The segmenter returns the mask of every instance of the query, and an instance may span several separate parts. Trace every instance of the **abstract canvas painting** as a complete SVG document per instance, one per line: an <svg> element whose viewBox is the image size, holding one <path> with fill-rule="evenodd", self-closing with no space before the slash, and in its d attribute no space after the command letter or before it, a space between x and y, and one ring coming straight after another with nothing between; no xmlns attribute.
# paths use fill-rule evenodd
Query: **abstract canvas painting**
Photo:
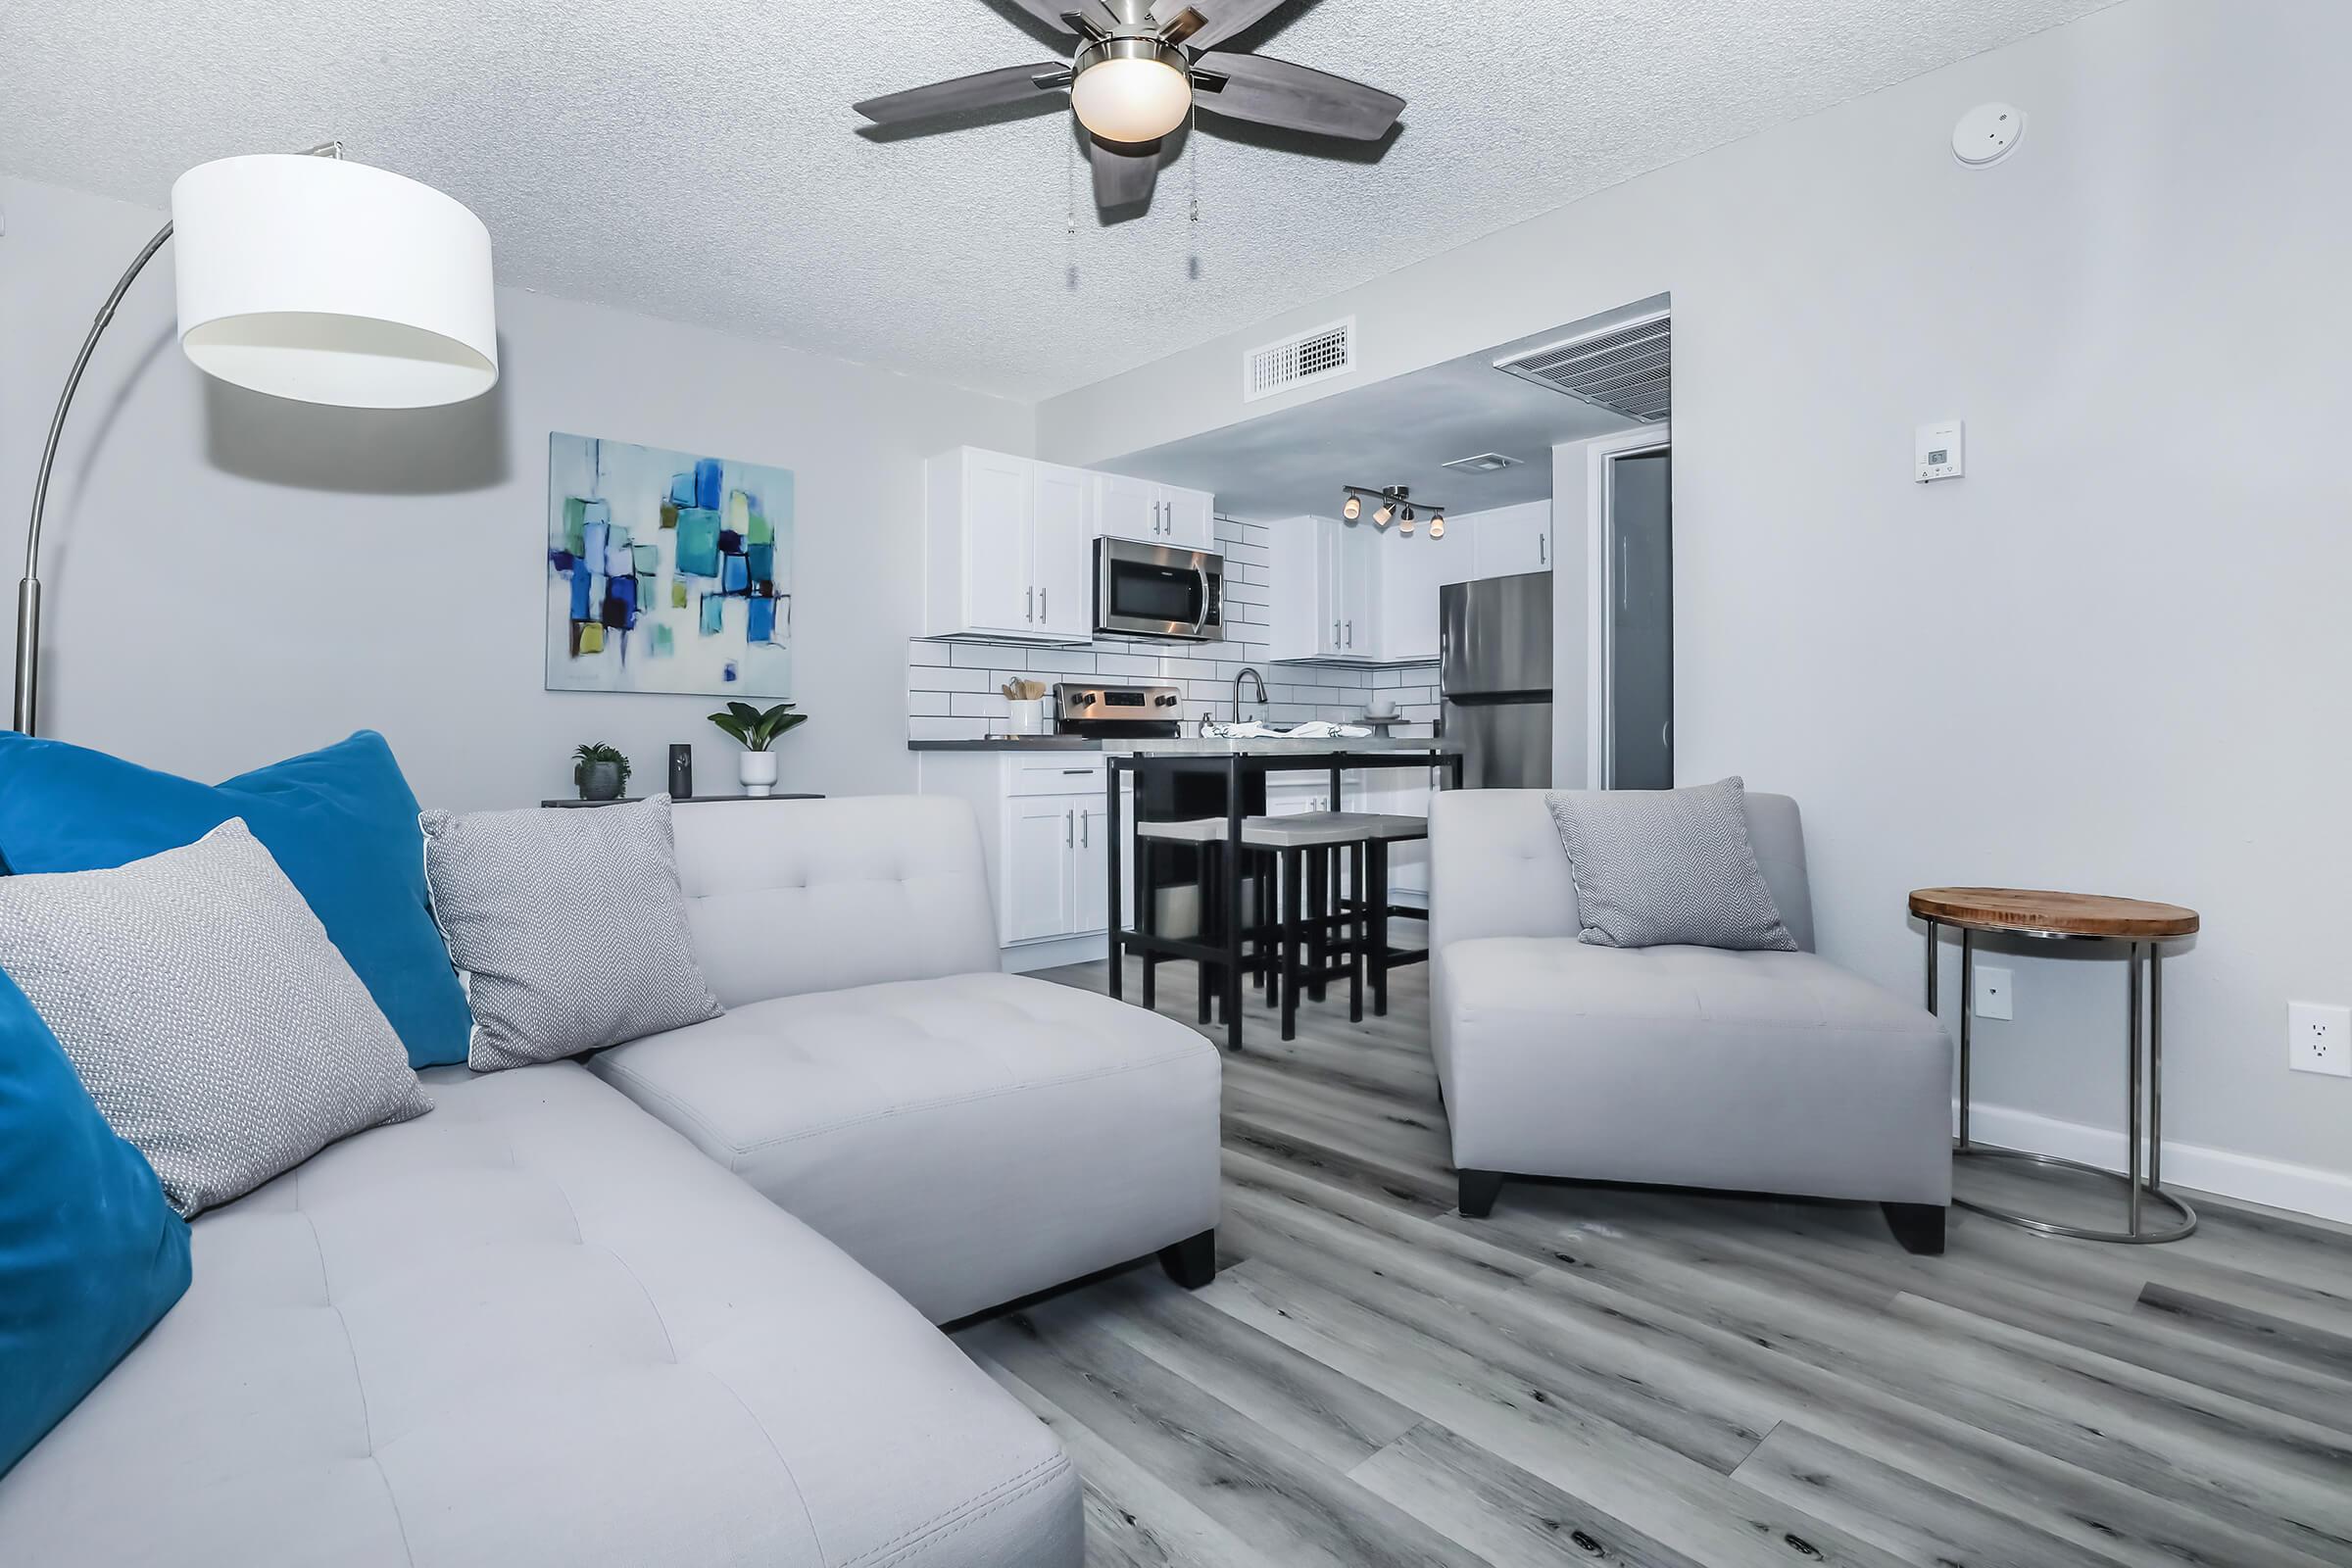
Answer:
<svg viewBox="0 0 2352 1568"><path fill-rule="evenodd" d="M548 690L674 693L771 699L791 696L794 477L787 469L557 432L550 435L546 630Z"/></svg>

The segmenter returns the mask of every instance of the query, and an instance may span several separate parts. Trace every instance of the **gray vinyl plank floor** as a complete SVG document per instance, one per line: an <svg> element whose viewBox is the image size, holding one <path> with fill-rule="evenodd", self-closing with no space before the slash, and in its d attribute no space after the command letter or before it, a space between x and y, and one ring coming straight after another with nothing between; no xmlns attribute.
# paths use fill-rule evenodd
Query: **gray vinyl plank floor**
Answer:
<svg viewBox="0 0 2352 1568"><path fill-rule="evenodd" d="M1298 1039L1286 1043L1253 993L1247 1053L1226 1062L1220 1277L1190 1294L1148 1267L1098 1280L956 1330L963 1349L1060 1436L1085 1475L1090 1563L1102 1568L1598 1564L1647 1568L1833 1564L1931 1568L2352 1568L2352 1230L2198 1196L2200 1232L2171 1247L2129 1248L2039 1238L1955 1208L1943 1257L1915 1258L1896 1248L1875 1206L1585 1183L1509 1182L1492 1219L1460 1217L1427 1038L1426 969L1397 971L1389 1015L1348 1023L1344 990L1300 1009ZM1960 1188L2011 1205L2087 1204L2011 1168L1968 1165ZM1160 1010L1190 1024L1197 1004L1191 965L1167 964L1158 978ZM1046 979L1101 991L1101 963L1048 972Z"/></svg>

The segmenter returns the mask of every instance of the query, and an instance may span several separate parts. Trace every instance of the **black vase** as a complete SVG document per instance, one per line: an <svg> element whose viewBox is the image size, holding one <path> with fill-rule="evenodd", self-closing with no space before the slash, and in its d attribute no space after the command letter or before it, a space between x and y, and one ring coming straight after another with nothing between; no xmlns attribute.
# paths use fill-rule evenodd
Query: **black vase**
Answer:
<svg viewBox="0 0 2352 1568"><path fill-rule="evenodd" d="M692 748L690 744L676 743L669 746L668 782L672 799L685 800L693 797L693 772Z"/></svg>

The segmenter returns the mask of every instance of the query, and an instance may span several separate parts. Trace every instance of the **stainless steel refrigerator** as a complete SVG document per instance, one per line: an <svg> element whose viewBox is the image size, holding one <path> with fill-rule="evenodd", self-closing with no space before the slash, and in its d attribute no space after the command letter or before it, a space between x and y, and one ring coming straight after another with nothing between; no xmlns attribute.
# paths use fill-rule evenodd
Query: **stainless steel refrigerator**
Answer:
<svg viewBox="0 0 2352 1568"><path fill-rule="evenodd" d="M1444 585L1441 589L1440 629L1444 735L1465 747L1463 785L1469 788L1547 788L1551 786L1553 648L1552 573L1545 571Z"/></svg>

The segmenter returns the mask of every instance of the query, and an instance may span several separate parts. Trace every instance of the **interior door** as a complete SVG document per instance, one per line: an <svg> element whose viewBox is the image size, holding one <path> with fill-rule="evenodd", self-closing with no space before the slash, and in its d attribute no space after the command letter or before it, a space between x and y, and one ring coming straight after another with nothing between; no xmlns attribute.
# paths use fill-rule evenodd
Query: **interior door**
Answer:
<svg viewBox="0 0 2352 1568"><path fill-rule="evenodd" d="M1096 526L1103 535L1155 543L1165 542L1160 498L1161 487L1152 482L1115 474L1096 473Z"/></svg>
<svg viewBox="0 0 2352 1568"><path fill-rule="evenodd" d="M1091 517L1095 476L1082 470L1040 463L1034 466L1031 511L1031 579L1037 590L1035 630L1080 641L1090 640L1093 632Z"/></svg>
<svg viewBox="0 0 2352 1568"><path fill-rule="evenodd" d="M973 450L965 455L962 478L966 610L965 622L972 627L1029 635L1037 632L1030 540L1030 487L1032 465L1028 459Z"/></svg>
<svg viewBox="0 0 2352 1568"><path fill-rule="evenodd" d="M1068 935L1072 929L1072 873L1077 835L1076 816L1079 801L1067 796L1026 796L1006 798L1003 877L1004 941L1014 942Z"/></svg>
<svg viewBox="0 0 2352 1568"><path fill-rule="evenodd" d="M1610 620L1608 634L1608 788L1667 789L1674 783L1671 456L1666 448L1617 457L1610 464Z"/></svg>
<svg viewBox="0 0 2352 1568"><path fill-rule="evenodd" d="M1214 546L1213 498L1207 493L1184 489L1166 488L1161 491L1161 542L1183 549L1211 550Z"/></svg>

